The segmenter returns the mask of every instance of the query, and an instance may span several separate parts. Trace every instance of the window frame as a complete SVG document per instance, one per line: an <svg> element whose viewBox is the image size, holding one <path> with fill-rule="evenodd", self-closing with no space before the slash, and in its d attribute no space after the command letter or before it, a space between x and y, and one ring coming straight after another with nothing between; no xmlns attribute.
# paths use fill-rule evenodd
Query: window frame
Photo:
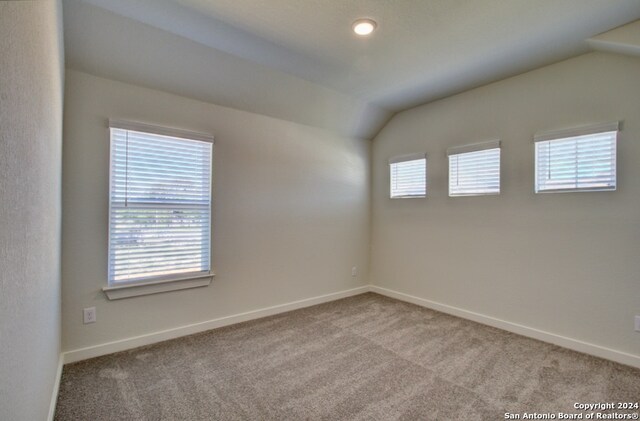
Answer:
<svg viewBox="0 0 640 421"><path fill-rule="evenodd" d="M389 168L389 199L401 199L426 198L428 191L427 168L427 153L414 153L412 154L406 154L393 157L388 160ZM393 175L393 166L404 163L416 161L424 160L424 194L396 195L394 195L393 184L394 180Z"/></svg>
<svg viewBox="0 0 640 421"><path fill-rule="evenodd" d="M617 153L619 133L621 129L621 121L613 121L615 122L602 123L574 128L539 132L534 137L534 194L558 193L616 191L618 184L617 176L618 170ZM550 144L555 141L566 141L574 139L577 143L579 137L594 135L605 134L608 133L615 133L613 141L613 157L612 164L614 173L613 178L614 186L594 187L595 186L582 187L578 187L579 179L577 173L575 178L576 188L554 188L539 189L538 178L539 171L538 152L539 145L543 142L548 142ZM576 158L576 173L578 167L577 156Z"/></svg>
<svg viewBox="0 0 640 421"><path fill-rule="evenodd" d="M213 226L212 214L213 194L213 157L214 137L210 134L194 132L186 130L163 127L141 123L110 119L108 123L110 148L109 171L109 206L107 214L108 219L107 246L107 286L102 288L107 297L111 300L183 289L201 287L209 285L214 275L212 268L213 264L212 258ZM161 136L190 141L209 143L209 156L208 207L205 213L207 219L209 232L208 247L208 267L206 271L176 273L172 274L142 277L141 279L127 280L117 282L113 281L110 270L112 262L111 252L112 244L111 234L112 230L112 216L113 168L114 129L137 132L148 135ZM158 206L159 210L163 206Z"/></svg>
<svg viewBox="0 0 640 421"><path fill-rule="evenodd" d="M501 194L502 182L502 149L500 140L490 141L452 147L448 148L446 153L448 162L447 171L448 197L455 197L492 196L496 196ZM489 150L498 150L498 191L478 192L452 193L451 166L453 156L459 156L479 152L491 151ZM459 162L457 164L459 169Z"/></svg>

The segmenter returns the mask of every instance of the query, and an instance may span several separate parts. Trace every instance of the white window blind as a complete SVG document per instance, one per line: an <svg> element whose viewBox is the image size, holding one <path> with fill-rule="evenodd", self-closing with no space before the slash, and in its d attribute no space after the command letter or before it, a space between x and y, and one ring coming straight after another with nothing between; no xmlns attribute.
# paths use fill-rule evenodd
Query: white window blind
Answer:
<svg viewBox="0 0 640 421"><path fill-rule="evenodd" d="M449 196L464 196L494 194L500 194L500 141L451 148L447 152L449 160Z"/></svg>
<svg viewBox="0 0 640 421"><path fill-rule="evenodd" d="M425 154L413 154L394 158L389 161L390 167L390 198L396 198L426 197L426 158Z"/></svg>
<svg viewBox="0 0 640 421"><path fill-rule="evenodd" d="M553 137L549 135L536 136L535 149L535 193L544 192L616 190L616 160L617 122L612 126L600 126L600 129L609 130L585 134L585 130L579 130L579 135L571 136L564 132L559 132L553 139L543 140L538 139Z"/></svg>
<svg viewBox="0 0 640 421"><path fill-rule="evenodd" d="M208 141L193 140L179 136L164 135L162 129L154 133L126 129L127 125L115 126L111 123L111 155L108 278L110 285L134 282L180 279L210 273L210 267L212 138Z"/></svg>

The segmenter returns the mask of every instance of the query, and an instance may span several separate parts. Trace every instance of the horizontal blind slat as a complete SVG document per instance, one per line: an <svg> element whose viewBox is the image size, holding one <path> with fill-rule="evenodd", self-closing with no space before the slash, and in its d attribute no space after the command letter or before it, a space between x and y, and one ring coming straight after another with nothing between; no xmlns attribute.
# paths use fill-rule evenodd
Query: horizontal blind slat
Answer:
<svg viewBox="0 0 640 421"><path fill-rule="evenodd" d="M212 143L200 141L111 128L111 172L109 252L109 283L127 282L175 274L208 272L210 268L211 155Z"/></svg>
<svg viewBox="0 0 640 421"><path fill-rule="evenodd" d="M535 192L601 189L616 189L616 148L617 132L612 132L596 133L567 138L539 141L535 143L536 170L535 181Z"/></svg>
<svg viewBox="0 0 640 421"><path fill-rule="evenodd" d="M424 197L426 194L426 158L418 158L420 159L407 160L390 163L390 198L413 197Z"/></svg>
<svg viewBox="0 0 640 421"><path fill-rule="evenodd" d="M500 192L500 148L482 150L449 155L449 196L455 196L490 194L496 194Z"/></svg>

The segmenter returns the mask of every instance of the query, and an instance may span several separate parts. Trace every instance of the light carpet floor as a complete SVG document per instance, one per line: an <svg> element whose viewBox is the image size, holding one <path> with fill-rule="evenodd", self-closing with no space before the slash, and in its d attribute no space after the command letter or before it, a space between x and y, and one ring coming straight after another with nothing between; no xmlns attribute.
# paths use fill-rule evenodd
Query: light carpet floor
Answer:
<svg viewBox="0 0 640 421"><path fill-rule="evenodd" d="M581 413L573 408L574 403L623 402L640 402L640 370L574 352L552 345L371 293L362 295L64 366L55 420L64 420L503 420L506 413Z"/></svg>

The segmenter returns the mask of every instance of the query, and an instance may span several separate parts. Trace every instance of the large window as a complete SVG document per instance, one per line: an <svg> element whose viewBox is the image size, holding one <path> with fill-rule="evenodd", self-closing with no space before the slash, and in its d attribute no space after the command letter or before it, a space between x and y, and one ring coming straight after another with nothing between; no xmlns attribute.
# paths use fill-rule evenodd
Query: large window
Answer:
<svg viewBox="0 0 640 421"><path fill-rule="evenodd" d="M426 196L426 154L418 154L406 155L393 158L389 160L390 168L390 198L417 198Z"/></svg>
<svg viewBox="0 0 640 421"><path fill-rule="evenodd" d="M172 281L210 275L212 138L198 134L129 123L111 121L110 125L111 145L108 274L109 286L144 283L150 281Z"/></svg>
<svg viewBox="0 0 640 421"><path fill-rule="evenodd" d="M610 123L581 129L553 132L536 135L535 139L535 193L550 192L616 190L616 148L618 128L618 123Z"/></svg>
<svg viewBox="0 0 640 421"><path fill-rule="evenodd" d="M500 193L500 141L493 141L484 143L448 148L447 153L449 160L449 196L466 196L496 194Z"/></svg>

